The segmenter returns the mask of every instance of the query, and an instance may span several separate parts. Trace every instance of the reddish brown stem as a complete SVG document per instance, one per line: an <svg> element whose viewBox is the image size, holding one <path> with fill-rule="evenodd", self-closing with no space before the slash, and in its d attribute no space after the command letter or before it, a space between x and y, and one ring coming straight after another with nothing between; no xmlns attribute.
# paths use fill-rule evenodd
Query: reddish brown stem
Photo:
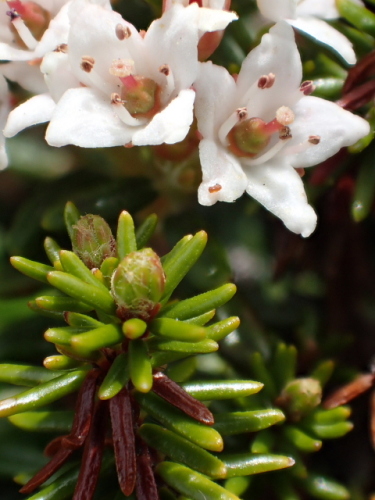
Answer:
<svg viewBox="0 0 375 500"><path fill-rule="evenodd" d="M348 110L352 111L357 109L367 104L374 97L375 93L375 80L371 80L355 88L346 94L339 100L336 103L340 106Z"/></svg>
<svg viewBox="0 0 375 500"><path fill-rule="evenodd" d="M129 495L134 491L136 480L136 464L135 439L133 425L132 406L128 390L125 386L116 396L110 399L109 404L111 420L113 441L116 463L117 473L120 487L125 496Z"/></svg>
<svg viewBox="0 0 375 500"><path fill-rule="evenodd" d="M62 438L62 447L69 449L76 449L83 445L90 428L93 411L95 400L95 396L97 384L97 380L100 373L100 370L91 370L86 377L82 385L78 395L72 427L70 434Z"/></svg>
<svg viewBox="0 0 375 500"><path fill-rule="evenodd" d="M29 494L42 484L48 479L63 465L73 452L75 450L61 448L53 457L48 464L47 464L31 479L20 489L20 493Z"/></svg>
<svg viewBox="0 0 375 500"><path fill-rule="evenodd" d="M345 94L351 91L358 83L362 83L367 78L375 74L375 65L374 67L375 59L375 51L373 51L367 55L352 68L349 71L343 89L343 91Z"/></svg>
<svg viewBox="0 0 375 500"><path fill-rule="evenodd" d="M77 483L72 500L92 500L100 472L102 457L104 448L107 410L107 403L99 401L96 406L92 420L90 431L85 442L85 444L81 467Z"/></svg>
<svg viewBox="0 0 375 500"><path fill-rule="evenodd" d="M182 388L176 383L170 379L162 372L156 372L153 376L154 380L153 385L153 391L158 395L196 420L202 423L210 425L214 424L214 416L205 405L191 396Z"/></svg>
<svg viewBox="0 0 375 500"><path fill-rule="evenodd" d="M136 492L137 500L159 500L159 497L151 462L149 451L147 445L142 441L138 439L137 446L137 465L136 488Z"/></svg>
<svg viewBox="0 0 375 500"><path fill-rule="evenodd" d="M336 391L326 399L323 403L324 409L331 409L347 403L372 387L374 382L374 374L365 374L358 377L352 382L341 388Z"/></svg>

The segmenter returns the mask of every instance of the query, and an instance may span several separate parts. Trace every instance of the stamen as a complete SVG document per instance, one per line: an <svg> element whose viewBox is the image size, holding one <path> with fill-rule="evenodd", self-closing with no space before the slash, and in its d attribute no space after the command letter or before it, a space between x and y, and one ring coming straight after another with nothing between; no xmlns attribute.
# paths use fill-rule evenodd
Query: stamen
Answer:
<svg viewBox="0 0 375 500"><path fill-rule="evenodd" d="M68 45L65 43L58 45L54 50L54 52L58 52L67 53L68 51Z"/></svg>
<svg viewBox="0 0 375 500"><path fill-rule="evenodd" d="M23 42L29 50L33 50L38 46L38 41L34 37L21 18L15 11L11 11L11 21L18 34Z"/></svg>
<svg viewBox="0 0 375 500"><path fill-rule="evenodd" d="M310 95L316 88L316 87L313 83L313 81L303 81L300 87L300 91L305 95Z"/></svg>
<svg viewBox="0 0 375 500"><path fill-rule="evenodd" d="M238 108L237 111L239 121L242 121L246 119L248 115L246 106L243 108Z"/></svg>
<svg viewBox="0 0 375 500"><path fill-rule="evenodd" d="M143 124L144 120L137 119L132 116L127 109L123 106L124 102L121 98L119 94L115 93L111 93L111 102L114 106L116 113L122 122L123 121L126 125L133 126L139 126ZM125 147L129 147L126 144Z"/></svg>
<svg viewBox="0 0 375 500"><path fill-rule="evenodd" d="M316 135L311 135L313 136L309 136L308 142L314 145L316 145L320 143L320 138L321 140L320 136Z"/></svg>
<svg viewBox="0 0 375 500"><path fill-rule="evenodd" d="M122 77L123 78L133 74L135 69L134 62L133 60L129 59L118 59L113 61L109 69L109 73L114 76Z"/></svg>
<svg viewBox="0 0 375 500"><path fill-rule="evenodd" d="M281 139L272 147L262 155L254 159L244 159L245 163L249 166L255 166L260 165L271 159L284 147L287 142L286 138L287 139L291 138L291 136L289 137L284 138L286 139Z"/></svg>
<svg viewBox="0 0 375 500"><path fill-rule="evenodd" d="M81 69L86 72L89 73L90 73L93 68L94 68L95 60L93 57L89 56L83 56L82 58L81 65Z"/></svg>
<svg viewBox="0 0 375 500"><path fill-rule="evenodd" d="M238 122L240 118L239 114L246 108L238 108L235 112L231 114L227 120L223 123L218 132L219 139L224 146L228 146L229 142L227 138L227 135Z"/></svg>
<svg viewBox="0 0 375 500"><path fill-rule="evenodd" d="M279 137L282 140L284 140L292 138L292 136L290 128L288 126L284 126L281 130L280 128Z"/></svg>
<svg viewBox="0 0 375 500"><path fill-rule="evenodd" d="M288 107L286 106L282 106L276 110L276 118L277 122L284 126L285 126L289 125L294 122L295 116L294 112Z"/></svg>
<svg viewBox="0 0 375 500"><path fill-rule="evenodd" d="M269 75L264 75L259 78L258 83L258 88L262 89L271 88L273 85L275 81L275 75L272 73L267 74Z"/></svg>
<svg viewBox="0 0 375 500"><path fill-rule="evenodd" d="M130 37L131 35L131 31L128 26L124 26L120 23L118 24L117 24L115 29L115 33L117 37L120 41L124 40Z"/></svg>
<svg viewBox="0 0 375 500"><path fill-rule="evenodd" d="M159 72L161 73L165 76L166 80L165 84L163 87L161 99L162 103L162 105L164 105L169 101L172 94L175 89L175 83L173 74L169 65L165 64L161 66L160 65Z"/></svg>
<svg viewBox="0 0 375 500"><path fill-rule="evenodd" d="M210 193L214 193L219 192L222 188L223 187L219 184L215 184L215 185L208 188L208 190Z"/></svg>

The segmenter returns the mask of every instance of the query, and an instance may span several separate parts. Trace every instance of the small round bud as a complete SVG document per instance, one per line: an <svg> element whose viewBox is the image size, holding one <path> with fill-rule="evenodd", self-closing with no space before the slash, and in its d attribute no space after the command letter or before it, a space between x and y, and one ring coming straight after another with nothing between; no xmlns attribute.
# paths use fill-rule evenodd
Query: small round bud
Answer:
<svg viewBox="0 0 375 500"><path fill-rule="evenodd" d="M163 293L165 285L165 275L159 258L155 252L150 248L147 248L128 254L121 262L112 276L111 292L118 306L117 314L123 321L132 318L137 318L147 321L153 318L159 309L159 301Z"/></svg>
<svg viewBox="0 0 375 500"><path fill-rule="evenodd" d="M317 406L321 403L322 395L322 388L320 383L318 380L311 378L298 378L288 383L283 390L277 402L285 410L289 417L295 421L297 421L309 413Z"/></svg>
<svg viewBox="0 0 375 500"><path fill-rule="evenodd" d="M80 218L77 223L73 228L72 242L73 250L89 269L98 268L107 257L116 257L116 243L109 226L105 220L100 216L88 214Z"/></svg>

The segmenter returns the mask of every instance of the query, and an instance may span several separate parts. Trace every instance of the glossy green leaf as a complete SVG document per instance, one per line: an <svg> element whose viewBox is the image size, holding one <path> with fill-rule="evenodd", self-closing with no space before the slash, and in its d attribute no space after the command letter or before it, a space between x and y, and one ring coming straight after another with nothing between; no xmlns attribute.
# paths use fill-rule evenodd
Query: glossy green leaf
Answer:
<svg viewBox="0 0 375 500"><path fill-rule="evenodd" d="M242 454L221 455L222 460L225 464L227 468L227 477L233 477L243 475L249 475L267 472L269 471L278 470L290 467L295 463L294 459L285 456L268 454L240 453Z"/></svg>
<svg viewBox="0 0 375 500"><path fill-rule="evenodd" d="M108 371L102 383L99 388L98 393L99 398L103 400L109 399L113 397L120 392L127 383L129 379L129 370L127 353L120 353L115 359Z"/></svg>
<svg viewBox="0 0 375 500"><path fill-rule="evenodd" d="M372 12L358 4L349 0L336 0L336 5L340 14L340 16L344 18L360 30L373 36L375 36L375 16Z"/></svg>
<svg viewBox="0 0 375 500"><path fill-rule="evenodd" d="M49 283L70 296L78 300L84 299L85 302L96 308L102 309L106 314L115 314L116 306L114 301L108 290L105 290L96 286L86 283L75 277L62 272L55 271L48 273L48 279Z"/></svg>
<svg viewBox="0 0 375 500"><path fill-rule="evenodd" d="M185 466L171 462L165 461L156 466L156 473L170 486L174 489L194 500L202 500L203 497L206 500L240 500L237 496L207 478L203 475Z"/></svg>
<svg viewBox="0 0 375 500"><path fill-rule="evenodd" d="M341 437L345 435L353 429L353 424L350 422L339 422L325 425L319 424L311 424L308 429L312 431L316 436L321 439L333 439Z"/></svg>
<svg viewBox="0 0 375 500"><path fill-rule="evenodd" d="M120 325L114 324L108 324L103 326L72 336L70 344L74 350L75 350L79 353L85 354L84 353L105 347L109 347L120 343L124 338Z"/></svg>
<svg viewBox="0 0 375 500"><path fill-rule="evenodd" d="M230 317L225 319L207 327L207 337L218 342L224 338L238 328L240 324L240 319L237 317Z"/></svg>
<svg viewBox="0 0 375 500"><path fill-rule="evenodd" d="M250 363L251 369L257 380L261 381L264 385L264 391L272 400L277 396L277 392L274 381L272 377L270 372L267 367L263 357L259 352L254 352L250 357Z"/></svg>
<svg viewBox="0 0 375 500"><path fill-rule="evenodd" d="M141 437L148 445L166 455L172 459L185 464L206 475L213 478L222 478L226 477L226 468L222 461L217 458L195 444L178 435L172 431L163 428L158 425L152 424L143 424L138 431Z"/></svg>
<svg viewBox="0 0 375 500"><path fill-rule="evenodd" d="M125 336L130 339L136 339L140 337L146 332L147 328L147 323L144 321L138 318L131 318L123 323L122 326L122 330Z"/></svg>
<svg viewBox="0 0 375 500"><path fill-rule="evenodd" d="M64 220L67 231L69 235L70 239L72 239L73 231L73 227L78 221L81 215L79 211L73 202L67 202L64 209Z"/></svg>
<svg viewBox="0 0 375 500"><path fill-rule="evenodd" d="M158 222L158 218L156 214L150 214L144 221L136 230L136 245L138 250L146 246L150 238L153 234L156 228Z"/></svg>
<svg viewBox="0 0 375 500"><path fill-rule="evenodd" d="M311 475L303 482L304 486L309 493L316 498L324 500L347 500L350 498L350 494L348 490L342 485L332 480L325 477Z"/></svg>
<svg viewBox="0 0 375 500"><path fill-rule="evenodd" d="M104 326L103 323L90 316L74 312L67 312L64 316L66 321L71 327L80 328L84 328L88 329L93 328Z"/></svg>
<svg viewBox="0 0 375 500"><path fill-rule="evenodd" d="M150 391L153 385L152 372L152 367L145 344L142 340L138 339L130 342L129 345L129 371L131 380L135 388L141 392L146 393Z"/></svg>
<svg viewBox="0 0 375 500"><path fill-rule="evenodd" d="M53 266L54 266L56 270L61 270L60 257L59 253L61 249L61 248L56 241L49 237L46 237L44 241L44 248L46 252L48 258Z"/></svg>
<svg viewBox="0 0 375 500"><path fill-rule="evenodd" d="M221 306L230 300L236 292L236 286L233 284L226 284L216 289L179 302L167 309L165 313L161 313L161 317L178 319L179 320L183 320L197 316L198 316ZM167 276L167 284L168 282L168 274Z"/></svg>
<svg viewBox="0 0 375 500"><path fill-rule="evenodd" d="M306 452L315 452L319 450L322 445L322 441L318 439L312 437L307 434L299 428L295 426L287 426L284 430L285 434L288 438L293 444L295 446L300 450Z"/></svg>
<svg viewBox="0 0 375 500"><path fill-rule="evenodd" d="M87 373L88 369L81 369L70 372L43 383L26 391L4 400L0 401L0 417L9 416L18 413L35 409L48 404L66 395L79 389Z"/></svg>
<svg viewBox="0 0 375 500"><path fill-rule="evenodd" d="M13 267L17 269L20 272L34 279L48 284L47 276L49 272L54 271L53 267L20 257L15 256L10 258L10 261Z"/></svg>
<svg viewBox="0 0 375 500"><path fill-rule="evenodd" d="M118 256L120 261L128 254L137 250L137 246L133 219L129 213L125 211L122 211L119 217L117 229L117 238L116 236Z"/></svg>
<svg viewBox="0 0 375 500"><path fill-rule="evenodd" d="M205 449L212 451L222 451L223 447L223 440L219 433L213 428L200 423L184 414L184 413L161 398L151 392L147 394L136 394L136 399L144 410L151 416L158 421L164 426L174 431L192 442Z"/></svg>
<svg viewBox="0 0 375 500"><path fill-rule="evenodd" d="M50 328L44 333L44 337L46 341L53 343L64 345L71 345L71 340L74 335L79 334L85 331L85 329L74 328L70 327L57 327L55 328Z"/></svg>
<svg viewBox="0 0 375 500"><path fill-rule="evenodd" d="M95 276L91 271L80 259L75 253L67 250L60 250L60 261L62 265L65 272L70 274L81 280L86 283L90 284L103 290L106 292L108 290L104 284L99 280Z"/></svg>
<svg viewBox="0 0 375 500"><path fill-rule="evenodd" d="M50 380L63 375L63 372L52 372L45 369L45 368L27 365L15 364L0 364L0 381L16 385L33 387L36 385L47 382Z"/></svg>
<svg viewBox="0 0 375 500"><path fill-rule="evenodd" d="M185 342L170 340L172 341L158 339L155 337L148 341L149 349L152 350L170 351L186 353L187 354L202 354L214 352L218 350L218 344L214 341L210 339L206 339L199 342Z"/></svg>
<svg viewBox="0 0 375 500"><path fill-rule="evenodd" d="M49 356L44 359L43 364L48 370L66 370L76 368L82 364L82 362L76 360L64 355L52 355L54 356Z"/></svg>
<svg viewBox="0 0 375 500"><path fill-rule="evenodd" d="M277 384L278 391L281 391L287 383L294 379L295 375L297 359L297 349L293 346L287 346L286 344L280 343L277 347L272 366L272 372L274 376L275 383Z"/></svg>
<svg viewBox="0 0 375 500"><path fill-rule="evenodd" d="M323 387L330 378L333 372L334 368L334 362L330 360L328 360L320 363L314 370L309 377L317 379L320 382Z"/></svg>
<svg viewBox="0 0 375 500"><path fill-rule="evenodd" d="M25 412L10 416L8 419L12 424L26 431L41 432L48 432L69 433L72 425L74 412L70 411L39 411L35 412Z"/></svg>
<svg viewBox="0 0 375 500"><path fill-rule="evenodd" d="M232 435L258 431L264 429L277 423L282 422L285 418L284 414L278 409L271 409L267 410L260 410L240 412L223 413L215 415L215 422L214 427L221 435Z"/></svg>
<svg viewBox="0 0 375 500"><path fill-rule="evenodd" d="M233 477L226 480L224 484L224 487L229 491L235 494L236 495L241 496L245 493L248 488L250 484L251 478L247 476L236 476L238 477Z"/></svg>
<svg viewBox="0 0 375 500"><path fill-rule="evenodd" d="M193 382L184 383L182 386L187 392L195 398L202 401L214 399L214 400L227 399L252 395L257 393L263 388L263 384L259 382L244 380L234 380L232 381L215 381Z"/></svg>
<svg viewBox="0 0 375 500"><path fill-rule="evenodd" d="M356 222L360 222L367 217L372 208L375 194L375 171L373 163L373 153L369 152L362 161L360 167L357 177L355 189L353 196L351 212L353 217Z"/></svg>
<svg viewBox="0 0 375 500"><path fill-rule="evenodd" d="M208 322L215 316L216 311L215 309L213 310L208 312L201 315L184 320L185 323L192 324L200 326L203 326Z"/></svg>
<svg viewBox="0 0 375 500"><path fill-rule="evenodd" d="M207 234L203 231L197 233L180 248L180 250L173 255L173 257L163 262L163 266L166 277L166 282L162 302L166 302L173 291L191 268L195 263L205 248L207 241ZM199 312L191 315L196 316Z"/></svg>
<svg viewBox="0 0 375 500"><path fill-rule="evenodd" d="M152 321L150 327L151 333L170 339L186 342L198 342L206 338L206 329L203 327L184 323L184 322L169 318L162 318Z"/></svg>
<svg viewBox="0 0 375 500"><path fill-rule="evenodd" d="M85 303L70 297L56 296L41 296L37 298L36 297L35 301L38 307L47 311L51 311L66 312L64 311L80 312L82 313L91 311L94 307Z"/></svg>
<svg viewBox="0 0 375 500"><path fill-rule="evenodd" d="M351 413L350 407L346 406L340 406L333 409L328 410L320 409L316 410L311 416L309 420L317 424L323 425L327 425L343 421L350 417Z"/></svg>

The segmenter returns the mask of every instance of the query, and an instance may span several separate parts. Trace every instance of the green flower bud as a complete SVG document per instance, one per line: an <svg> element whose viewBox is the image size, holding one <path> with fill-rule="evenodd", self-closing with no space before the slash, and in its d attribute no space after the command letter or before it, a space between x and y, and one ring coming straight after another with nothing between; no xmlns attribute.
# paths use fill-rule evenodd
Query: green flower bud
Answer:
<svg viewBox="0 0 375 500"><path fill-rule="evenodd" d="M109 257L116 257L116 243L109 226L105 220L100 216L88 214L80 218L76 225L73 226L72 242L73 250L89 269L99 268L104 260Z"/></svg>
<svg viewBox="0 0 375 500"><path fill-rule="evenodd" d="M322 388L320 383L318 380L311 378L298 378L300 379L295 379L287 384L284 388L277 402L286 412L290 418L297 422L299 420L304 416L311 412L314 408L320 404L322 397Z"/></svg>
<svg viewBox="0 0 375 500"><path fill-rule="evenodd" d="M165 274L159 258L155 252L150 248L147 248L128 254L121 262L112 276L111 291L114 298L118 306L117 313L122 320L126 320L130 318L139 318L145 321L152 319L159 310L159 301L164 291L165 285Z"/></svg>

